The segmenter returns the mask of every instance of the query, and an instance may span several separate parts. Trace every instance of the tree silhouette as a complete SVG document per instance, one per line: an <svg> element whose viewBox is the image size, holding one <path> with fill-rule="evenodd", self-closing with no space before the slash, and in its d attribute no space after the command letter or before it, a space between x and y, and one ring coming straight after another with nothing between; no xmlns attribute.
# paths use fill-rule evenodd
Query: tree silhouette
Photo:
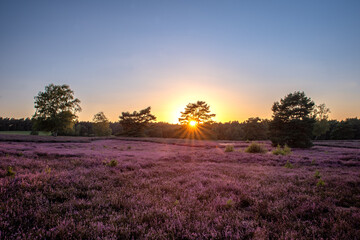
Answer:
<svg viewBox="0 0 360 240"><path fill-rule="evenodd" d="M144 130L151 121L155 121L156 119L155 115L150 114L151 108L152 107L147 107L149 108L144 109L139 112L135 111L132 113L126 112L122 112L122 116L119 116L120 120L120 124L121 124L124 130L124 134L130 136L143 136L144 134Z"/></svg>
<svg viewBox="0 0 360 240"><path fill-rule="evenodd" d="M50 131L56 136L59 132L63 132L67 129L71 128L73 121L77 118L76 113L81 111L80 100L74 97L74 93L68 85L57 85L51 84L46 86L44 92L39 92L37 96L35 96L35 107L36 111L32 118L35 130L41 130Z"/></svg>
<svg viewBox="0 0 360 240"><path fill-rule="evenodd" d="M273 119L270 124L270 138L274 146L275 145L284 145L286 144L292 147L296 147L305 148L312 146L311 138L314 124L315 120L312 114L314 107L314 102L310 98L306 97L304 92L295 92L289 94L283 99L280 100L280 102L275 102L272 108L273 114Z"/></svg>
<svg viewBox="0 0 360 240"><path fill-rule="evenodd" d="M216 116L216 114L211 114L210 111L210 106L203 101L198 101L195 103L189 103L186 107L184 111L185 112L181 112L181 116L179 119L180 124L184 125L188 125L191 121L195 121L198 124L209 124L214 122L211 118Z"/></svg>
<svg viewBox="0 0 360 240"><path fill-rule="evenodd" d="M320 136L325 134L330 128L330 124L328 120L328 113L330 113L331 112L329 108L328 109L324 103L316 106L315 107L313 112L314 118L315 116L316 121L314 125L313 134L315 137L315 139L318 139Z"/></svg>
<svg viewBox="0 0 360 240"><path fill-rule="evenodd" d="M111 135L112 132L110 128L110 124L103 112L98 112L100 113L95 114L93 118L94 123L94 127L93 128L96 136L107 136Z"/></svg>

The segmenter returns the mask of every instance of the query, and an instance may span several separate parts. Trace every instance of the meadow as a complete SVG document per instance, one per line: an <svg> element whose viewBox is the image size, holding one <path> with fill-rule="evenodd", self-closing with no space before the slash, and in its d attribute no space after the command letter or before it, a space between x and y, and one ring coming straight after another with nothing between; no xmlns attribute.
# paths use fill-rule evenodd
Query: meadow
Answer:
<svg viewBox="0 0 360 240"><path fill-rule="evenodd" d="M0 135L31 135L31 131L0 131ZM38 135L45 136L49 136L52 134L49 132L44 131L40 131L39 130Z"/></svg>
<svg viewBox="0 0 360 240"><path fill-rule="evenodd" d="M314 147L306 150L294 149L287 155L274 155L270 142L260 142L267 152L262 154L244 152L251 142L199 141L172 139L118 139L58 138L39 136L10 136L0 138L0 239L360 239L360 141L317 141ZM224 151L231 145L234 151Z"/></svg>

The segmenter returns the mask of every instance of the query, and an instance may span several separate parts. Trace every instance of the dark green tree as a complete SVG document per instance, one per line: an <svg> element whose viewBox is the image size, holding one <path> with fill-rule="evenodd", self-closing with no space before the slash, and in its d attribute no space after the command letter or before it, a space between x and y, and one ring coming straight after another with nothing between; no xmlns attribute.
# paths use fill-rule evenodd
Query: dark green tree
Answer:
<svg viewBox="0 0 360 240"><path fill-rule="evenodd" d="M311 138L315 121L314 116L312 115L315 103L310 98L306 97L305 93L297 91L298 92L290 93L278 102L274 103L272 108L273 114L273 119L270 123L269 129L270 131L270 139L274 146L280 145L282 146L286 144L292 147L307 148L312 146Z"/></svg>
<svg viewBox="0 0 360 240"><path fill-rule="evenodd" d="M198 124L209 124L213 123L212 117L216 117L216 114L211 114L210 111L210 106L203 101L198 101L195 103L189 103L186 107L184 111L185 112L181 112L181 116L179 119L180 124L184 125L188 125L191 121L195 121Z"/></svg>
<svg viewBox="0 0 360 240"><path fill-rule="evenodd" d="M122 112L122 116L119 116L120 120L120 123L123 128L124 134L128 136L144 136L144 131L146 127L147 127L149 123L156 120L156 117L150 113L151 109L151 107L147 107L149 108L144 109L139 112L135 111L132 113L126 112Z"/></svg>
<svg viewBox="0 0 360 240"><path fill-rule="evenodd" d="M112 131L110 127L110 124L107 118L103 112L98 112L100 113L95 114L93 118L94 125L93 128L95 135L100 136L107 136L111 135Z"/></svg>
<svg viewBox="0 0 360 240"><path fill-rule="evenodd" d="M68 85L57 85L51 84L46 86L44 92L39 92L37 96L35 96L35 102L34 102L36 111L32 118L34 130L50 131L55 136L59 133L64 133L73 127L74 121L77 118L76 113L81 111L80 100L74 97L74 93Z"/></svg>
<svg viewBox="0 0 360 240"><path fill-rule="evenodd" d="M250 118L247 120L242 124L243 132L243 139L246 140L262 140L267 139L268 131L268 125L267 121L263 120L263 121L258 117L254 117L256 118Z"/></svg>

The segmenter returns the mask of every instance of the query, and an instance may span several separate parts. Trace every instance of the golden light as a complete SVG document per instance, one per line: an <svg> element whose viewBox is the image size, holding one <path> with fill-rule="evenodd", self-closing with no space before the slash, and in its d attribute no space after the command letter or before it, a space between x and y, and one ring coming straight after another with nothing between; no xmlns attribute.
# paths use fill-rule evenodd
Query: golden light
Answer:
<svg viewBox="0 0 360 240"><path fill-rule="evenodd" d="M189 124L191 127L195 127L197 124L197 122L193 120L192 119L189 123Z"/></svg>

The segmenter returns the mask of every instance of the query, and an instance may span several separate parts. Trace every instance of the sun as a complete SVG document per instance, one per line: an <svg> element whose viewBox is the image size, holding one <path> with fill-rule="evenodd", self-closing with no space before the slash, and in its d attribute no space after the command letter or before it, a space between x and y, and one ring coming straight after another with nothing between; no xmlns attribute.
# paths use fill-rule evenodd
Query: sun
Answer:
<svg viewBox="0 0 360 240"><path fill-rule="evenodd" d="M197 124L197 122L193 120L192 119L189 123L189 124L191 127L195 127Z"/></svg>

